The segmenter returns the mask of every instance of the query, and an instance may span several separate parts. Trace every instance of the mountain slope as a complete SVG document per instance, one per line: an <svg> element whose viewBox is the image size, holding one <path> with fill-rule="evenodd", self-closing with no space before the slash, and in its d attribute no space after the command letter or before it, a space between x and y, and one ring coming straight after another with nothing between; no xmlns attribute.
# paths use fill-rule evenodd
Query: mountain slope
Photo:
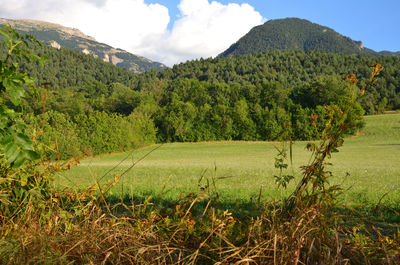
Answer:
<svg viewBox="0 0 400 265"><path fill-rule="evenodd" d="M87 36L77 29L74 29L51 23L41 21L27 20L19 20L1 19L0 17L0 25L3 24L8 25L23 33L30 33L43 43L59 49L59 48L63 47L74 50L78 50L86 54L90 54L97 58L102 59L103 61L111 63L119 67L124 68L137 73L153 69L157 69L159 70L165 68L165 65L155 62L143 57L135 55L121 49L116 49L106 44L100 43L98 42L92 37Z"/></svg>
<svg viewBox="0 0 400 265"><path fill-rule="evenodd" d="M361 41L355 41L338 33L330 28L316 24L306 20L295 18L288 18L284 19L271 20L262 25L255 27L248 33L231 46L219 56L224 56L228 57L259 52L264 52L267 50L318 50L327 52L356 54L373 55L381 55L370 49L364 47Z"/></svg>
<svg viewBox="0 0 400 265"><path fill-rule="evenodd" d="M400 58L400 51L396 52L386 51L382 51L380 52L379 53L379 54L385 56L385 55L388 56L399 56Z"/></svg>

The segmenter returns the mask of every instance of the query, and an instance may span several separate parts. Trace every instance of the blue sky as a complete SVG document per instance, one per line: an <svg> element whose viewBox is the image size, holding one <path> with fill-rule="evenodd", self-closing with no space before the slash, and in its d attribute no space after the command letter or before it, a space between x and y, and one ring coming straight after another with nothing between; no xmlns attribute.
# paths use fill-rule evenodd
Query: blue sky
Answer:
<svg viewBox="0 0 400 265"><path fill-rule="evenodd" d="M267 0L34 0L0 0L0 17L12 19L31 19L47 21L78 29L102 42L171 66L174 64L200 58L215 57L244 35L252 28L269 20L290 17L302 18L329 27L346 36L358 41L362 41L366 47L376 50L400 51L400 0L373 1L369 0Z"/></svg>

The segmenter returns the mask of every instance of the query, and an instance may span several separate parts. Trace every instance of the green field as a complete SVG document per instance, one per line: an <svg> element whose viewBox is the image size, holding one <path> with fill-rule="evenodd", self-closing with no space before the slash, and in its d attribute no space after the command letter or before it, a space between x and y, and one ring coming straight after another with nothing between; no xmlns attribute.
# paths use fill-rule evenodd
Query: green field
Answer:
<svg viewBox="0 0 400 265"><path fill-rule="evenodd" d="M261 142L202 142L200 143L179 143L165 144L161 146L155 145L129 152L108 155L82 160L80 165L67 172L59 175L56 182L60 187L85 187L95 184L95 179L104 184L114 179L114 174L120 174L147 154L148 156L135 165L129 172L124 175L116 186L111 190L115 194L126 194L140 196L157 196L161 194L165 199L173 199L190 192L199 192L201 186L206 185L207 181L215 180L215 186L222 200L228 202L240 201L245 202L257 198L261 188L263 199L278 198L289 193L294 188L295 180L291 184L287 190L278 189L273 176L279 173L274 167L274 158L277 153L275 146L279 147L281 143ZM335 153L330 161L333 165L329 169L334 173L330 184L341 184L348 191L341 197L344 201L352 203L377 203L384 194L382 201L386 204L392 205L400 202L400 113L365 117L366 127L356 136L348 137L339 153ZM293 170L297 180L301 177L299 166L307 163L311 155L305 148L306 142L295 142L293 149ZM118 164L110 173L104 174ZM147 153L156 148L152 153ZM292 172L291 168L288 173Z"/></svg>

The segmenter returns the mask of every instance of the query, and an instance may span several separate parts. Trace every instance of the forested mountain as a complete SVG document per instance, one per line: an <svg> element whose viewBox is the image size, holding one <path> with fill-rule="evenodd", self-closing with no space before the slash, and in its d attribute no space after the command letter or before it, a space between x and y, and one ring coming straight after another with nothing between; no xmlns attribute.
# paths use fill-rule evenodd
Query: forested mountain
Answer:
<svg viewBox="0 0 400 265"><path fill-rule="evenodd" d="M396 53L386 52L380 54L363 46L362 41L355 41L338 33L330 28L316 24L306 20L297 18L287 18L285 19L269 20L264 24L253 28L244 36L226 50L220 56L228 57L259 52L264 52L268 50L302 50L300 51L315 50L337 53L359 54L368 55L396 55Z"/></svg>
<svg viewBox="0 0 400 265"><path fill-rule="evenodd" d="M165 68L166 66L162 64L137 55L132 54L124 50L114 48L106 44L97 42L94 38L84 35L81 31L56 24L41 21L29 20L21 20L1 19L0 17L0 25L8 25L22 33L26 33L31 34L41 42L44 44L60 49L61 47L80 51L86 54L89 54L106 62L111 63L119 67L124 68L137 73L146 71L152 69L157 69L159 70Z"/></svg>
<svg viewBox="0 0 400 265"><path fill-rule="evenodd" d="M19 61L19 67L37 79L37 86L44 84L49 88L53 90L77 88L84 90L88 87L97 84L102 84L106 86L115 82L123 83L128 86L133 87L138 75L123 68L120 68L89 55L76 51L65 48L58 49L43 45L31 45L29 48L33 53L41 57L45 58L45 62L41 64L37 62L29 62L25 60ZM0 54L1 58L5 57L6 51L5 47L0 41Z"/></svg>

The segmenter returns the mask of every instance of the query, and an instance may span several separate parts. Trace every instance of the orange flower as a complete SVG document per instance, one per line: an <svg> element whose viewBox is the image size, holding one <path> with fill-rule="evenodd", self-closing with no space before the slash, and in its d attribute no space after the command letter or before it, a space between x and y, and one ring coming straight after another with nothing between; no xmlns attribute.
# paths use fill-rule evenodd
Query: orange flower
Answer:
<svg viewBox="0 0 400 265"><path fill-rule="evenodd" d="M351 84L356 84L358 81L356 78L355 74L349 74L345 76L344 79L345 80L350 80Z"/></svg>

